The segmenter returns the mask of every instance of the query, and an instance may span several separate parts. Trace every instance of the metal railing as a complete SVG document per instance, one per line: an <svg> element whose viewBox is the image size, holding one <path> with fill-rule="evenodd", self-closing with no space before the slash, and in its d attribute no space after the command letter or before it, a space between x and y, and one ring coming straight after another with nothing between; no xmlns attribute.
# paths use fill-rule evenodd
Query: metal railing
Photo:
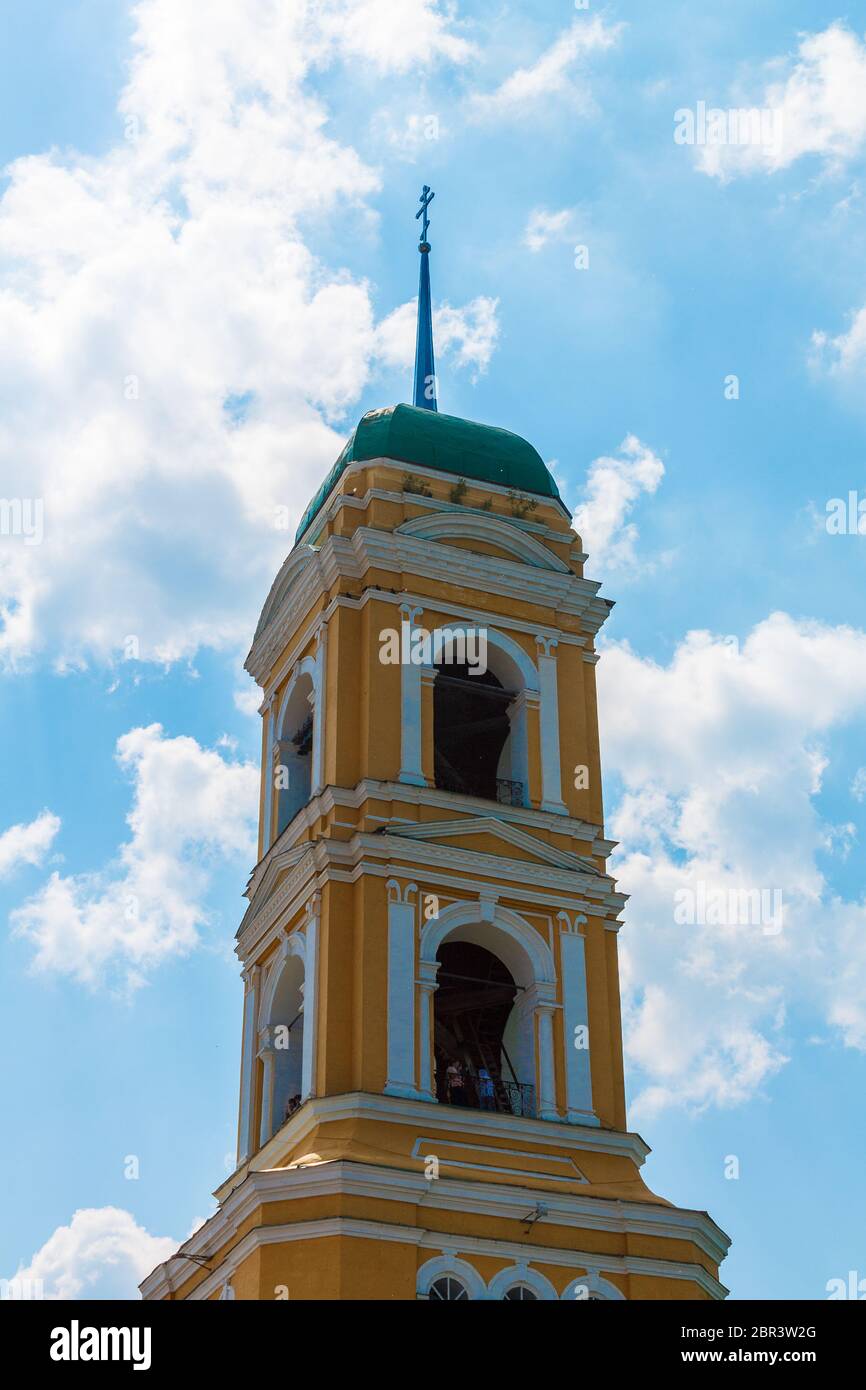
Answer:
<svg viewBox="0 0 866 1390"><path fill-rule="evenodd" d="M525 787L523 783L515 780L496 778L494 794L487 790L481 790L471 785L471 781L453 772L437 766L435 780L435 785L439 789L464 795L474 796L486 800L494 800L500 804L512 806L525 806Z"/></svg>
<svg viewBox="0 0 866 1390"><path fill-rule="evenodd" d="M513 806L524 806L524 784L518 781L496 778L496 799L498 803Z"/></svg>
<svg viewBox="0 0 866 1390"><path fill-rule="evenodd" d="M536 1114L535 1093L535 1086L513 1082L501 1081L501 1086L504 1091L512 1114L516 1116L535 1118Z"/></svg>

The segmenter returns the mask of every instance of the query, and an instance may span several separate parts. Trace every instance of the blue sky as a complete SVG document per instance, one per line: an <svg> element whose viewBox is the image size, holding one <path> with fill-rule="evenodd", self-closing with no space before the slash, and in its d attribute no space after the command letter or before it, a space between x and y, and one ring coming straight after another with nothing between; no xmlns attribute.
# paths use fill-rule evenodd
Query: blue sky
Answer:
<svg viewBox="0 0 866 1390"><path fill-rule="evenodd" d="M304 17L302 4L239 0L212 5L206 25L192 1L43 3L2 19L0 85L0 495L45 502L42 544L0 535L0 708L5 733L0 801L0 995L8 1045L3 1093L12 1142L0 1154L0 1275L29 1270L52 1293L132 1296L138 1279L204 1216L234 1152L241 989L232 946L250 864L259 727L254 689L240 668L265 594L291 540L274 522L280 506L298 517L359 414L409 393L417 264L414 211L421 183L432 183L432 267L442 408L519 431L551 462L591 556L587 570L616 601L599 672L607 815L621 887L632 895L621 939L631 1123L651 1144L649 1185L680 1204L708 1209L735 1241L722 1275L735 1297L823 1298L828 1280L866 1271L863 1210L866 924L861 848L866 830L866 646L862 610L864 538L827 534L827 501L866 491L863 444L866 361L866 4L835 13L818 3L601 5L330 1ZM784 929L673 925L672 900L696 884L782 892ZM780 111L779 143L698 147L675 143L675 113L699 104Z"/></svg>

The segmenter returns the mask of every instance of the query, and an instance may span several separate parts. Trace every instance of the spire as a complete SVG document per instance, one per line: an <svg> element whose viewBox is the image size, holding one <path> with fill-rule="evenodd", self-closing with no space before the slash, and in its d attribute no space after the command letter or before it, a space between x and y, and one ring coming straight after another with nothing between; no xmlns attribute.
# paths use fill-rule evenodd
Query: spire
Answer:
<svg viewBox="0 0 866 1390"><path fill-rule="evenodd" d="M417 407L437 411L436 388L433 341L429 261L430 245L426 238L429 225L427 209L435 194L425 184L420 199L421 206L416 214L416 219L423 217L419 251L421 256L419 289L414 388L413 404Z"/></svg>

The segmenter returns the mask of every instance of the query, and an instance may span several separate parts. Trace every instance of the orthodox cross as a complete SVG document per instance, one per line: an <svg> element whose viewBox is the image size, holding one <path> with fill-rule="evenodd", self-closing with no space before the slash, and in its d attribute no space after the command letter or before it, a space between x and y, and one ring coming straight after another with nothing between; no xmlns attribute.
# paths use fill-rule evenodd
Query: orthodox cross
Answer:
<svg viewBox="0 0 866 1390"><path fill-rule="evenodd" d="M427 233L429 225L429 219L426 211L436 194L425 184L419 200L422 205L416 213L416 219L421 218L423 213L423 220L421 232L421 243L427 243Z"/></svg>

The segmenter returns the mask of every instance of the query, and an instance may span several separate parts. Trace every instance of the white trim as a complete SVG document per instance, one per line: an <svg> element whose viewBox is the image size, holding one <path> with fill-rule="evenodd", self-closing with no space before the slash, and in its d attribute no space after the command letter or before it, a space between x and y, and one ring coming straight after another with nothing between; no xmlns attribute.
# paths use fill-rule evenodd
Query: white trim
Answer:
<svg viewBox="0 0 866 1390"><path fill-rule="evenodd" d="M589 1021L585 953L585 937L571 929L560 932L560 954L562 974L563 1024L566 1065L567 1117L570 1123L585 1123L586 1114L593 1112L591 1068L591 1037L589 1048L576 1048L576 1031L583 1025L588 1031ZM569 923L567 915L560 912L559 919Z"/></svg>
<svg viewBox="0 0 866 1390"><path fill-rule="evenodd" d="M574 572L547 547L530 535L509 524L504 518L475 511L463 513L442 513L416 517L398 526L394 533L437 542L449 539L478 540L497 546L519 560L534 567L568 574Z"/></svg>
<svg viewBox="0 0 866 1390"><path fill-rule="evenodd" d="M557 639L544 636L536 636L539 652L537 660L540 697L540 731L542 790L541 810L568 816L568 809L562 798L562 774L560 748L558 690L558 667L554 653L557 645Z"/></svg>
<svg viewBox="0 0 866 1390"><path fill-rule="evenodd" d="M470 1299L476 1301L485 1299L487 1292L484 1280L471 1264L451 1255L441 1255L426 1262L417 1272L416 1285L416 1297L421 1298L428 1298L433 1283L439 1278L453 1277L465 1285Z"/></svg>
<svg viewBox="0 0 866 1390"><path fill-rule="evenodd" d="M417 884L411 883L403 890L395 879L387 883L388 897L387 1051L387 1071L385 1095L402 1097L417 1097L418 1091L415 1081L415 929Z"/></svg>
<svg viewBox="0 0 866 1390"><path fill-rule="evenodd" d="M260 972L259 967L254 965L250 970L245 983L242 1043L241 1091L238 1144L238 1163L242 1163L256 1149L256 1137L253 1130L256 1050L256 1019Z"/></svg>
<svg viewBox="0 0 866 1390"><path fill-rule="evenodd" d="M584 1272L566 1287L573 1290L576 1283L584 1282L600 1269L621 1274L677 1279L693 1283L716 1300L724 1299L729 1291L701 1265L650 1257L612 1255L488 1239L383 1222L330 1216L318 1220L254 1227L230 1251L218 1267L189 1294L189 1301L202 1301L233 1276L245 1259L263 1246L337 1237L385 1241L440 1251L440 1259L453 1260L468 1255L506 1260L514 1264L529 1262ZM139 1285L145 1299L162 1297L192 1273L188 1263L178 1254L159 1266ZM598 1283L613 1291L614 1286L598 1277ZM191 1249L193 1237L184 1244Z"/></svg>
<svg viewBox="0 0 866 1390"><path fill-rule="evenodd" d="M530 578L533 599L538 605L577 619L585 637L592 637L605 622L614 604L597 596L600 584L573 574L528 567L525 563L418 539L395 532L362 526L356 529L350 538L333 535L326 539L319 550L305 551L301 572L284 593L264 627L260 627L244 666L263 688L294 631L317 600L330 593L341 577L363 585L370 569L395 575L403 585L407 573L422 581L432 579L476 593L483 602L492 594L507 599L525 601ZM359 606L366 600L367 589L361 599L333 598L326 604L325 619L339 604ZM430 598L402 592L391 600L431 606ZM386 591L375 590L374 597L379 601L389 601ZM451 606L444 599L435 605L444 615ZM479 621L490 620L489 608L479 615ZM465 603L463 613L473 620Z"/></svg>
<svg viewBox="0 0 866 1390"><path fill-rule="evenodd" d="M599 1273L598 1268L588 1268L586 1272L575 1279L563 1290L560 1301L587 1301L575 1299L576 1290L586 1288L590 1297L594 1294L606 1301L627 1301L625 1296L616 1285L602 1277Z"/></svg>
<svg viewBox="0 0 866 1390"><path fill-rule="evenodd" d="M421 668L412 662L402 661L401 666L401 764L397 781L421 787L428 786L423 771ZM401 625L401 646L408 650L416 620L424 611L421 607L404 603L400 605ZM403 627L408 628L407 637L403 637Z"/></svg>
<svg viewBox="0 0 866 1390"><path fill-rule="evenodd" d="M490 1281L485 1296L488 1301L502 1301L510 1290L522 1286L531 1289L539 1301L558 1301L558 1296L552 1283L538 1271L532 1269L525 1263L518 1263L500 1270Z"/></svg>
<svg viewBox="0 0 866 1390"><path fill-rule="evenodd" d="M538 932L516 912L497 903L490 917L486 914L480 897L477 901L464 901L452 904L441 910L438 916L427 921L421 933L420 958L423 963L435 964L438 948L459 929L465 926L485 923L490 929L491 940L496 928L518 947L528 968L521 972L521 978L514 977L517 984L528 987L534 984L555 985L556 978L553 959L547 944ZM502 962L511 969L508 960Z"/></svg>

